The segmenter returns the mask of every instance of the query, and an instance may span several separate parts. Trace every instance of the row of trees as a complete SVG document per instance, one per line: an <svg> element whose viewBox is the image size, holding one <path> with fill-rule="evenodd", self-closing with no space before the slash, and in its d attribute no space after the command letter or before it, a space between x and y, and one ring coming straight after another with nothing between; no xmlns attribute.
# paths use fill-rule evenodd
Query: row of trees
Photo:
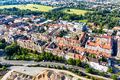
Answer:
<svg viewBox="0 0 120 80"><path fill-rule="evenodd" d="M89 73L97 75L105 76L106 77L111 77L106 74L108 73L100 72L99 71L92 68L87 64L83 62L80 61L82 60L77 59L73 59L71 58L67 60L63 57L60 57L56 55L54 55L51 53L46 52L42 53L38 53L37 51L33 51L28 49L22 48L15 43L14 43L10 45L5 48L6 55L7 55L6 59L17 60L27 60L42 61L49 61L53 62L51 61L63 63L76 66L80 67L85 68L86 72ZM110 68L108 72L111 72L111 70Z"/></svg>
<svg viewBox="0 0 120 80"><path fill-rule="evenodd" d="M105 10L98 10L86 13L83 17L83 15L69 14L59 11L60 10L56 11L42 12L38 11L24 10L23 10L13 7L14 8L10 8L0 9L0 14L15 15L23 16L26 15L44 15L45 18L54 20L63 19L61 20L76 21L83 20L85 19L89 21L87 22L93 22L99 25L100 25L101 31L100 31L102 34L102 30L105 26L106 27L110 29L114 27L115 26L119 26L120 24L120 20L119 22L120 16L120 11L114 10L112 11L104 9Z"/></svg>
<svg viewBox="0 0 120 80"><path fill-rule="evenodd" d="M93 22L99 25L100 25L101 29L103 29L103 26L107 26L107 28L114 28L112 27L120 25L119 22L120 16L119 12L120 13L119 11L113 11L111 12L107 10L98 10L91 12L86 13L83 17L83 15L69 14L62 12L58 10L58 11L42 12L38 11L24 10L19 9L14 7L15 8L10 8L0 9L0 14L15 15L23 16L26 15L44 15L45 18L55 20L61 19L64 20L73 21L77 21L87 19L89 23L90 22Z"/></svg>
<svg viewBox="0 0 120 80"><path fill-rule="evenodd" d="M69 14L59 11L51 11L49 12L44 14L45 17L53 20L58 20L59 19L71 21L76 20L83 20L84 18L84 16L83 15Z"/></svg>
<svg viewBox="0 0 120 80"><path fill-rule="evenodd" d="M67 60L67 63L70 65L82 66L82 62L78 59L76 59L76 60L71 58Z"/></svg>
<svg viewBox="0 0 120 80"><path fill-rule="evenodd" d="M14 43L10 45L5 47L5 51L8 56L10 56L18 52L19 48L19 46L15 43Z"/></svg>
<svg viewBox="0 0 120 80"><path fill-rule="evenodd" d="M0 14L13 15L23 16L26 15L38 15L42 14L42 12L36 11L32 11L28 9L27 10L23 10L13 7L14 8L10 8L0 9Z"/></svg>
<svg viewBox="0 0 120 80"><path fill-rule="evenodd" d="M13 7L14 8L10 8L0 9L0 14L14 15L24 16L25 15L44 15L45 18L55 20L61 19L64 20L72 20L70 21L75 20L83 20L84 18L84 16L80 15L70 14L64 13L60 11L56 11L44 12L37 11L33 11L26 9L28 10L23 10Z"/></svg>
<svg viewBox="0 0 120 80"><path fill-rule="evenodd" d="M44 61L42 60L47 61L54 61L61 62L65 62L64 58L62 57L55 56L51 53L43 52L45 53L38 53L37 51L33 51L25 48L23 48L14 43L10 45L5 48L6 56L7 54L6 59L17 60L29 60L40 61Z"/></svg>

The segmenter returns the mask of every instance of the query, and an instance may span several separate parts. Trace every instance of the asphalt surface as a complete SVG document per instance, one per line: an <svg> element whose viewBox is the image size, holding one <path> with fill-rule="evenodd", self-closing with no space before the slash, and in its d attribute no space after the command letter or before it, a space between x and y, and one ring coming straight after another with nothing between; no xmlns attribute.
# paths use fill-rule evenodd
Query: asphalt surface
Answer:
<svg viewBox="0 0 120 80"><path fill-rule="evenodd" d="M50 66L65 66L66 68L70 68L77 69L82 72L90 76L101 78L106 79L104 80L109 80L111 79L100 76L87 73L86 73L85 69L77 66L67 65L62 63L50 62L41 62L29 61L15 60L5 60L4 58L4 54L3 50L0 50L0 64L7 65L21 66L26 66L33 65L37 65Z"/></svg>

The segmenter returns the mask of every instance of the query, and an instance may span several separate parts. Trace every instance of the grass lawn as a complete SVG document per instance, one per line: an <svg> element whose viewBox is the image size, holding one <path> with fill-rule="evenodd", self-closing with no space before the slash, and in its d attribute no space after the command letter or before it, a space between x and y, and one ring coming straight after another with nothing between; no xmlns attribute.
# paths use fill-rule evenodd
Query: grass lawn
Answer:
<svg viewBox="0 0 120 80"><path fill-rule="evenodd" d="M85 23L89 20L82 20L78 21L81 22Z"/></svg>
<svg viewBox="0 0 120 80"><path fill-rule="evenodd" d="M70 14L83 15L89 11L86 10L74 9L63 9L63 12Z"/></svg>
<svg viewBox="0 0 120 80"><path fill-rule="evenodd" d="M24 8L24 10L28 9L34 11L48 12L49 11L55 8L56 7L47 6L35 4L29 4L25 5L10 5L0 6L0 9L8 8L12 8L15 7L23 10Z"/></svg>

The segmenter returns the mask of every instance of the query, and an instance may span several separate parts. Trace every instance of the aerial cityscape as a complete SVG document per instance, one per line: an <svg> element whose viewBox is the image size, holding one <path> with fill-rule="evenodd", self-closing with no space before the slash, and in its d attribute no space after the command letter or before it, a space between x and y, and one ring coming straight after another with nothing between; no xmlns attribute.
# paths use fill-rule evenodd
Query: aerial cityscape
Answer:
<svg viewBox="0 0 120 80"><path fill-rule="evenodd" d="M120 0L0 0L0 80L120 80Z"/></svg>

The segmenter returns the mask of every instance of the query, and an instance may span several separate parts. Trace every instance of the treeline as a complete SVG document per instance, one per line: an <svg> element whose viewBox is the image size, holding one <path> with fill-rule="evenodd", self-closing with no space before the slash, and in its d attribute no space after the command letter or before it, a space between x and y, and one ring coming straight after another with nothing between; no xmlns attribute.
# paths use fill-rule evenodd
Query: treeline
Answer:
<svg viewBox="0 0 120 80"><path fill-rule="evenodd" d="M106 28L110 29L114 27L115 26L119 26L120 25L119 21L120 23L119 19L120 21L120 11L114 10L115 11L105 10L95 10L97 11L86 13L85 16L86 18L89 22L93 22L97 24L98 26L99 24L101 28Z"/></svg>
<svg viewBox="0 0 120 80"><path fill-rule="evenodd" d="M10 8L0 9L0 14L11 15L23 16L26 15L41 15L42 13L43 12L36 11L32 11L28 9L27 10L23 10L13 7L14 8Z"/></svg>
<svg viewBox="0 0 120 80"><path fill-rule="evenodd" d="M0 39L0 49L5 49L5 48L7 45L6 41L4 39Z"/></svg>
<svg viewBox="0 0 120 80"><path fill-rule="evenodd" d="M13 7L15 8L10 8L0 9L0 14L13 15L23 16L26 15L43 15L46 19L57 20L59 19L64 20L73 21L88 20L86 21L94 23L98 25L99 25L101 29L100 30L99 32L103 33L103 31L101 31L105 28L111 29L112 28L115 26L120 26L120 11L114 10L115 11L105 10L98 10L86 13L85 15L68 14L60 11L51 11L47 12L33 11L26 9L28 10L23 10Z"/></svg>
<svg viewBox="0 0 120 80"><path fill-rule="evenodd" d="M10 8L0 9L0 14L13 15L23 16L26 15L44 15L45 17L45 18L54 20L58 20L59 19L72 21L77 20L83 20L84 18L85 17L81 15L69 14L58 11L42 12L38 11L32 11L28 9L27 10L23 10L13 7L14 8Z"/></svg>
<svg viewBox="0 0 120 80"><path fill-rule="evenodd" d="M69 14L61 12L62 11L54 11L52 12L52 11L44 14L46 18L48 18L54 20L62 19L63 20L74 21L83 20L84 18L84 16L82 15Z"/></svg>

